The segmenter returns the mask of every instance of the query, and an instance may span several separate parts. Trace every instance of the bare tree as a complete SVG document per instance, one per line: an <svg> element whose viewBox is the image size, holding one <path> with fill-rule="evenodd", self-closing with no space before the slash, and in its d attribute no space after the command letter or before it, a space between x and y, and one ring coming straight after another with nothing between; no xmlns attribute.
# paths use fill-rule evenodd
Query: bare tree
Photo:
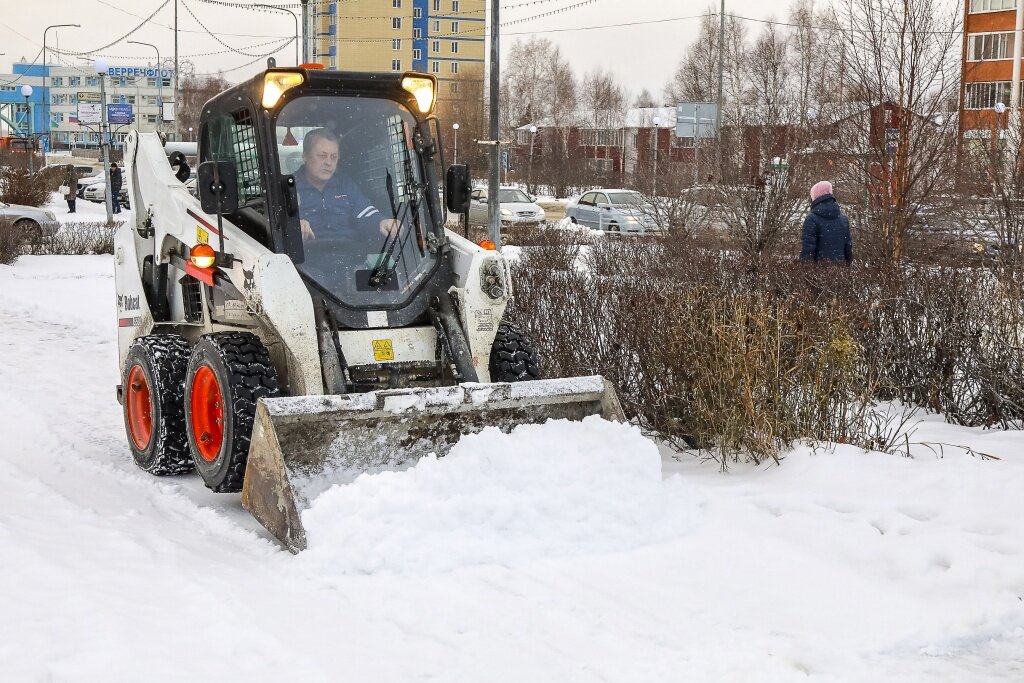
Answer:
<svg viewBox="0 0 1024 683"><path fill-rule="evenodd" d="M458 123L460 127L458 131L458 162L471 165L478 175L486 170L488 162L486 150L474 143L475 140L487 138L488 123L486 112L484 93L484 79L482 66L469 65L462 68L456 79L443 84L438 99L436 113L442 124L446 161L454 162L455 132L451 124Z"/></svg>
<svg viewBox="0 0 1024 683"><path fill-rule="evenodd" d="M653 96L648 89L644 88L637 96L633 104L633 107L640 108L650 108L658 106Z"/></svg>
<svg viewBox="0 0 1024 683"><path fill-rule="evenodd" d="M181 83L181 89L180 106L177 112L179 130L187 131L190 127L198 131L203 106L212 98L227 89L230 85L221 75L213 76L188 77L183 79Z"/></svg>
<svg viewBox="0 0 1024 683"><path fill-rule="evenodd" d="M590 119L589 123L596 127L611 127L620 125L623 121L628 101L625 89L617 80L613 72L598 68L586 74L583 79L579 98Z"/></svg>
<svg viewBox="0 0 1024 683"><path fill-rule="evenodd" d="M948 109L949 103L956 100L960 84L960 48L962 39L959 8L938 0L844 0L838 12L845 46L843 55L862 102L858 112L838 121L831 151L837 160L837 177L851 188L864 188L864 234L870 235L880 255L895 263L904 258L908 237L926 212L937 206L950 187L956 171L957 121Z"/></svg>

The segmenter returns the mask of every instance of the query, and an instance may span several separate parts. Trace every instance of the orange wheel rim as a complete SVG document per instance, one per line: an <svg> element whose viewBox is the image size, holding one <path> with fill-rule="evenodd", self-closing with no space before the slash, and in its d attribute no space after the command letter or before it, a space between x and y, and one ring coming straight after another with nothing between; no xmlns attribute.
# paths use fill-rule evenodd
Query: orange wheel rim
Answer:
<svg viewBox="0 0 1024 683"><path fill-rule="evenodd" d="M219 454L223 438L223 399L216 376L209 366L203 365L197 371L192 381L190 411L193 436L201 457L208 462L213 462Z"/></svg>
<svg viewBox="0 0 1024 683"><path fill-rule="evenodd" d="M128 383L128 395L125 402L127 408L128 424L130 435L134 444L138 450L145 450L148 446L152 437L153 427L153 411L150 387L141 366L135 364L129 372Z"/></svg>

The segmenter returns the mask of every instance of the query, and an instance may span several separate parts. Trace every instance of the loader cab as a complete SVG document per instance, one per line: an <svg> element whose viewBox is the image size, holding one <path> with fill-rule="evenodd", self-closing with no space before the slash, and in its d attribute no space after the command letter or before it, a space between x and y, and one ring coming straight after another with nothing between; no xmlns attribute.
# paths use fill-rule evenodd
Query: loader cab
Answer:
<svg viewBox="0 0 1024 683"><path fill-rule="evenodd" d="M432 295L451 286L451 274L442 259L443 231L431 132L426 120L433 106L436 81L428 75L353 73L300 69L271 69L221 94L205 105L201 119L200 161L227 161L234 165L239 205L225 217L272 251L289 255L314 298L327 302L341 326L358 329L379 326L384 319L390 327L409 325L423 317Z"/></svg>

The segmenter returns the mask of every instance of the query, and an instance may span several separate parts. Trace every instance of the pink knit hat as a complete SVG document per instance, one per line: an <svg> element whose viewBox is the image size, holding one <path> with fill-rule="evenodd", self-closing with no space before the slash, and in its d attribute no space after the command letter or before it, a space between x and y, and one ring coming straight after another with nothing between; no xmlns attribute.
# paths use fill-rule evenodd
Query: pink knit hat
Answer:
<svg viewBox="0 0 1024 683"><path fill-rule="evenodd" d="M810 193L811 201L813 202L825 195L832 194L833 190L832 184L828 181L820 181L812 186L810 189Z"/></svg>

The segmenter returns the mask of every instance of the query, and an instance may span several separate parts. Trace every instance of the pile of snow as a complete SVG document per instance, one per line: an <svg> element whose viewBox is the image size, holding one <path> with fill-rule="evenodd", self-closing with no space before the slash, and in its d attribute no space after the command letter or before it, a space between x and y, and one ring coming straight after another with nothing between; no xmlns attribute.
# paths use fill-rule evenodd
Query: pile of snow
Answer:
<svg viewBox="0 0 1024 683"><path fill-rule="evenodd" d="M337 573L435 573L478 564L518 565L535 559L619 552L681 536L690 528L696 509L693 494L678 476L663 481L659 449L633 426L609 422L595 416L581 422L553 421L543 425L522 425L506 435L494 427L463 438L444 459L425 458L406 471L364 475L351 484L333 487L318 497L302 515L310 547L301 558Z"/></svg>

